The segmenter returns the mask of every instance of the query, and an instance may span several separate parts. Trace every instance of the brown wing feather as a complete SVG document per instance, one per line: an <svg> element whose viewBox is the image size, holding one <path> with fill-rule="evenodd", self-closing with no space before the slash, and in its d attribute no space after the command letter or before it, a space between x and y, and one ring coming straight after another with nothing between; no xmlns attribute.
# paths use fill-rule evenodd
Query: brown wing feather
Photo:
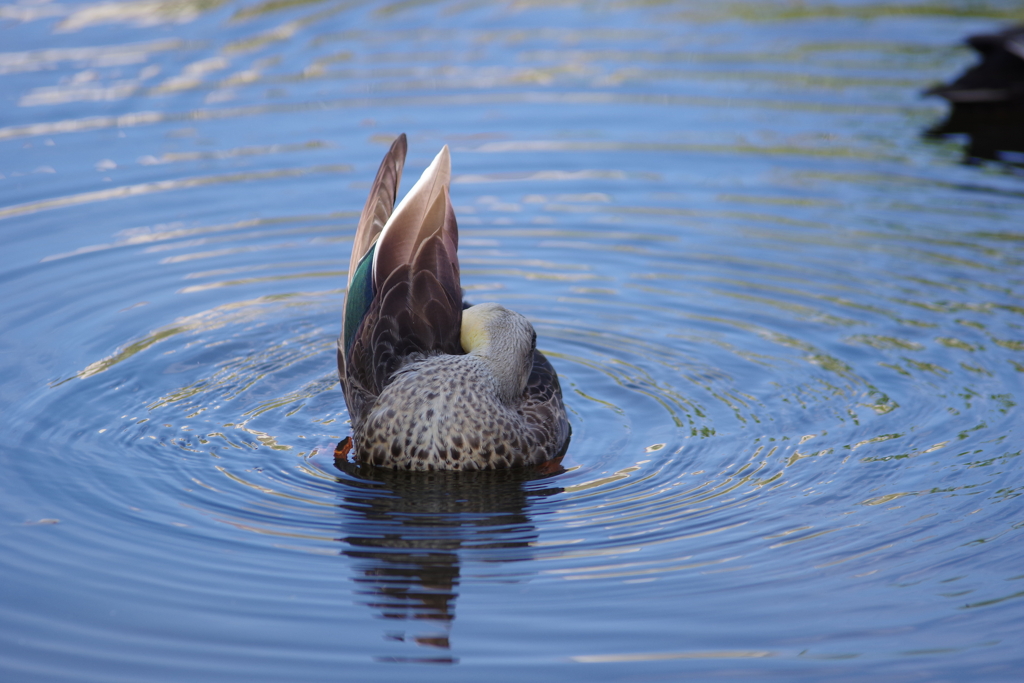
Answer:
<svg viewBox="0 0 1024 683"><path fill-rule="evenodd" d="M349 284L360 260L377 238L393 212L407 152L407 137L403 132L393 143L381 163L361 215L354 240L349 267Z"/></svg>
<svg viewBox="0 0 1024 683"><path fill-rule="evenodd" d="M462 303L458 261L452 261L448 247L457 231L452 210L432 215L442 217L442 222L418 244L411 263L401 264L392 271L378 290L374 305L379 301L380 306L371 332L375 375L374 388L379 392L388 382L391 376L408 357L438 354L462 354L460 336L462 316ZM439 199L448 204L446 191Z"/></svg>
<svg viewBox="0 0 1024 683"><path fill-rule="evenodd" d="M445 223L445 206L443 198L450 180L450 154L445 146L396 208L380 236L379 245L374 257L374 282L378 286L387 279L388 275L402 265L411 263L420 244Z"/></svg>
<svg viewBox="0 0 1024 683"><path fill-rule="evenodd" d="M360 217L352 247L347 281L350 288L359 262L375 242L393 211L407 152L407 136L403 133L395 139L381 162ZM369 398L368 390L363 377L357 377L352 381L352 368L364 365L367 358L365 351L359 352L353 348L353 357L357 359L357 363L347 362L343 348L343 342L339 340L338 355L338 364L341 381L349 407L362 406ZM344 331L347 306L343 306L342 327ZM361 413L361 409L352 408L353 414ZM367 317L374 312L369 311Z"/></svg>

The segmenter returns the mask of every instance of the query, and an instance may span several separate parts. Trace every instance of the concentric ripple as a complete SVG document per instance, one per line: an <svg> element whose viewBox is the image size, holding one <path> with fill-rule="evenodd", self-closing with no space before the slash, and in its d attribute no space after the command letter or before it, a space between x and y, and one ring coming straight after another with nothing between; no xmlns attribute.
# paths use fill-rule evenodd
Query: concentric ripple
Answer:
<svg viewBox="0 0 1024 683"><path fill-rule="evenodd" d="M0 77L9 88L0 135L0 401L6 425L0 440L0 678L15 680L329 680L343 674L359 680L654 680L721 675L762 680L1009 680L1021 667L1021 397L1024 393L1024 188L1012 167L960 165L958 147L918 137L942 112L916 94L969 60L950 45L1019 11L997 2L967 10L931 4L593 3L583 7L537 3L39 3L2 5ZM354 465L343 452L349 426L334 355L351 240L367 188L386 145L401 130L410 134L406 187L443 143L451 145L463 284L470 302L497 301L528 316L559 374L574 434L564 459L543 469L506 472L402 474Z"/></svg>

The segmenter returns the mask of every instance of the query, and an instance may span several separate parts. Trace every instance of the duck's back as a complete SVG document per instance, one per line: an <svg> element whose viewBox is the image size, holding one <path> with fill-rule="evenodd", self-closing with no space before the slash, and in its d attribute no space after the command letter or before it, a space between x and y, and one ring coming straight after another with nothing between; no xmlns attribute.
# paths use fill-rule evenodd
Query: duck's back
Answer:
<svg viewBox="0 0 1024 683"><path fill-rule="evenodd" d="M542 353L535 351L530 379L521 402L511 407L502 402L487 365L473 355L437 355L409 362L399 370L370 408L356 432L356 440L360 458L376 465L405 469L428 470L433 469L466 470L505 468L540 463L559 455L569 435L556 373Z"/></svg>

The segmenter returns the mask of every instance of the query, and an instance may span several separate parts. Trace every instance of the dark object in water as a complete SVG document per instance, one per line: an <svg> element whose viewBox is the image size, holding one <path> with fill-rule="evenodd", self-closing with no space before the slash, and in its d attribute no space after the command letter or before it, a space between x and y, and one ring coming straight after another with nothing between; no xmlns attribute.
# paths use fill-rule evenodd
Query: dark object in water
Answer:
<svg viewBox="0 0 1024 683"><path fill-rule="evenodd" d="M999 33L973 36L965 41L980 54L981 62L966 71L952 83L931 88L924 94L941 96L952 104L952 108L947 118L925 133L929 138L957 134L967 134L971 138L965 153L968 159L998 159L1019 164L1024 162L1024 158L1013 160L1014 153L1024 153L1024 26L1018 26ZM1008 152L1013 155L999 154Z"/></svg>

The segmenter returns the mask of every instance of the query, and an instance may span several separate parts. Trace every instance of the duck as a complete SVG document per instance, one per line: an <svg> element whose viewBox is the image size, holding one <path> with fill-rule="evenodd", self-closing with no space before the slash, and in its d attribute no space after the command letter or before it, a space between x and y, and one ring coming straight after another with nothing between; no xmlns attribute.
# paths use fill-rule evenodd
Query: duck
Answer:
<svg viewBox="0 0 1024 683"><path fill-rule="evenodd" d="M952 82L930 88L924 94L930 96L939 96L950 102L950 110L946 118L926 131L925 137L936 138L965 134L969 136L964 162L973 164L982 159L994 159L1019 164L1024 147L1024 71L1024 26L1015 26L996 33L971 36L965 42L980 55L980 62L968 69Z"/></svg>
<svg viewBox="0 0 1024 683"><path fill-rule="evenodd" d="M339 376L351 422L350 448L357 462L397 470L486 470L538 466L560 460L567 448L571 431L556 370L537 347L537 333L525 316L492 302L470 305L463 300L458 257L458 228L450 196L451 169L450 150L444 146L399 204L394 206L407 154L407 138L404 133L394 140L380 165L359 220L353 242L337 352Z"/></svg>

